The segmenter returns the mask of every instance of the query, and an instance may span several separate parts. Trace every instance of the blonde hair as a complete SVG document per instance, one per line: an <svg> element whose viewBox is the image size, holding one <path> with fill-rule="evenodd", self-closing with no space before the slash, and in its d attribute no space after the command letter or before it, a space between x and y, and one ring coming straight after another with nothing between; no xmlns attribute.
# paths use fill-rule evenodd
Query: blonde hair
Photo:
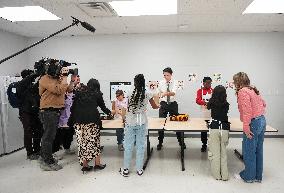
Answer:
<svg viewBox="0 0 284 193"><path fill-rule="evenodd" d="M250 88L248 89L254 90L254 91L258 96L259 94L259 92L257 88L253 86L250 85L250 80L248 76L245 72L239 72L233 76L233 79L236 90L237 95L239 91L240 90L245 87Z"/></svg>

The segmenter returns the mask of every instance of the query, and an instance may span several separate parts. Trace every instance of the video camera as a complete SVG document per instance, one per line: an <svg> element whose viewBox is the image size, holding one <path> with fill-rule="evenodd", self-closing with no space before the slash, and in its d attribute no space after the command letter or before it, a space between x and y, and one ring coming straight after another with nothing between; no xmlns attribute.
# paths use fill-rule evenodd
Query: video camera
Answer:
<svg viewBox="0 0 284 193"><path fill-rule="evenodd" d="M43 75L47 74L51 76L56 79L60 77L62 68L67 67L73 65L78 65L75 63L70 63L63 60L52 59L48 58L44 58L40 60L36 62L35 61L34 70L35 68L35 73L42 76ZM72 69L69 69L68 73L64 74L61 75L66 76L67 76L70 74L74 75L78 75L78 69L76 68Z"/></svg>

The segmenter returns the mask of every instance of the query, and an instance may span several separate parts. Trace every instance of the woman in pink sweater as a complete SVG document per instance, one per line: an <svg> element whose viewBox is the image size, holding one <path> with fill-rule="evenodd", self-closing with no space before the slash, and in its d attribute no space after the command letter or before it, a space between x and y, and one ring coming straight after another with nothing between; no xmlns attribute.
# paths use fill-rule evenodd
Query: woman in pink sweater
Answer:
<svg viewBox="0 0 284 193"><path fill-rule="evenodd" d="M240 114L240 118L243 123L243 142L242 146L243 150L243 160L245 165L245 169L238 175L234 175L238 179L242 179L246 182L250 183L262 181L263 165L263 148L264 134L266 127L266 121L264 115L266 106L265 102L260 95L259 91L254 87L250 85L250 81L246 73L240 72L235 74L233 78L236 89L237 99L238 103L238 107Z"/></svg>

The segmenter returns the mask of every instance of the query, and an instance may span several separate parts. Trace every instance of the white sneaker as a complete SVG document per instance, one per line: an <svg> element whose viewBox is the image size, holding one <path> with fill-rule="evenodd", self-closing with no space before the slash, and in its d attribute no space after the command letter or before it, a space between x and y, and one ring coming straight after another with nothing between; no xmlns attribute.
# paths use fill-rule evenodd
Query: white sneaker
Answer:
<svg viewBox="0 0 284 193"><path fill-rule="evenodd" d="M238 180L242 180L241 176L237 173L235 175L234 173L234 178Z"/></svg>
<svg viewBox="0 0 284 193"><path fill-rule="evenodd" d="M120 167L119 172L123 177L128 177L129 175L129 170L126 168L121 168Z"/></svg>
<svg viewBox="0 0 284 193"><path fill-rule="evenodd" d="M144 170L142 169L140 170L138 170L137 173L139 176L142 176L144 172Z"/></svg>
<svg viewBox="0 0 284 193"><path fill-rule="evenodd" d="M253 180L249 180L247 181L243 180L239 174L234 174L234 177L235 179L244 181L246 183L253 183L254 181Z"/></svg>

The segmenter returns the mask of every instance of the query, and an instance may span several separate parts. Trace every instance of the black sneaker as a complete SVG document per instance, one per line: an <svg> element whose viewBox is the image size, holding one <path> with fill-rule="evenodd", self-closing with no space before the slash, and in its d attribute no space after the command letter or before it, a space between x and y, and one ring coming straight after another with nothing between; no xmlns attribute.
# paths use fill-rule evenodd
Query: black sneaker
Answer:
<svg viewBox="0 0 284 193"><path fill-rule="evenodd" d="M126 168L121 168L120 167L119 172L123 177L128 177L129 175L129 170Z"/></svg>
<svg viewBox="0 0 284 193"><path fill-rule="evenodd" d="M207 146L206 145L202 145L201 152L206 152L207 150Z"/></svg>
<svg viewBox="0 0 284 193"><path fill-rule="evenodd" d="M160 151L162 149L163 145L159 143L157 146L157 150Z"/></svg>
<svg viewBox="0 0 284 193"><path fill-rule="evenodd" d="M118 144L118 150L120 151L124 151L124 147L123 144Z"/></svg>

